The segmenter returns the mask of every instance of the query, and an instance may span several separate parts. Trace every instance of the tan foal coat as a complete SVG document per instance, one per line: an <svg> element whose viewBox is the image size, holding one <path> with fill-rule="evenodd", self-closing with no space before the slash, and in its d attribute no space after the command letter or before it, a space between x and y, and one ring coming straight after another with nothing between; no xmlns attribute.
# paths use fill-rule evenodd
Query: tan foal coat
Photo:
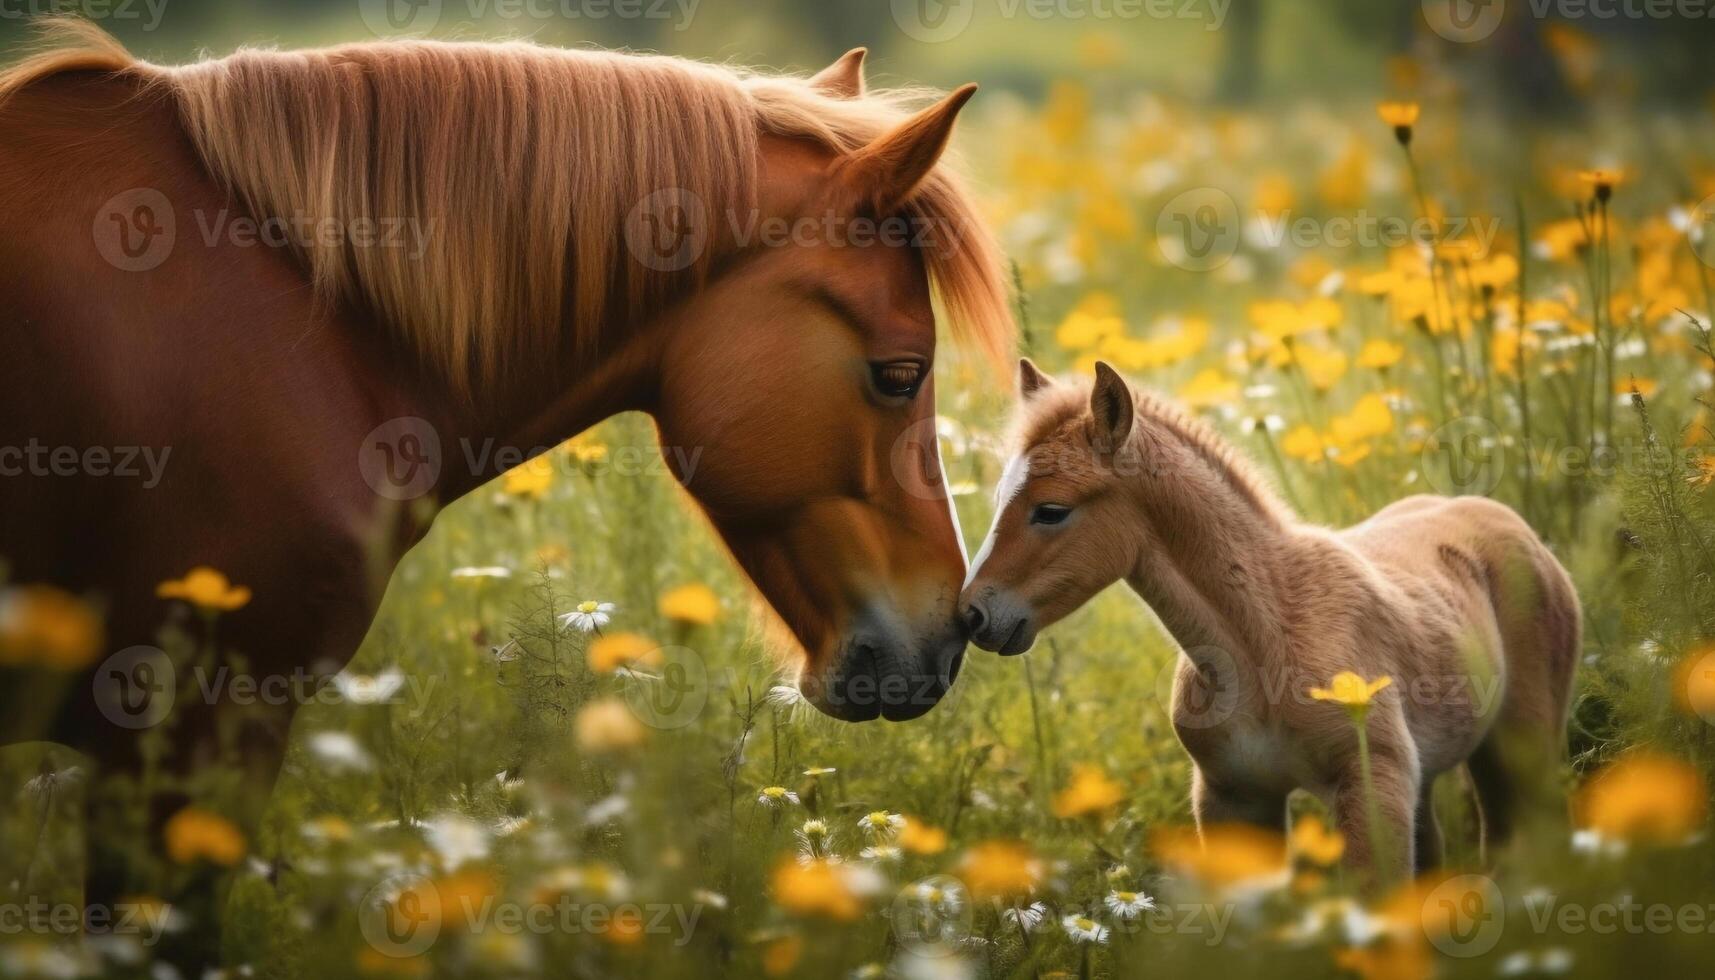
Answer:
<svg viewBox="0 0 1715 980"><path fill-rule="evenodd" d="M1024 652L1039 632L1121 578L1152 608L1182 649L1173 696L1173 724L1194 765L1192 804L1198 823L1241 822L1285 830L1287 793L1302 787L1325 801L1348 841L1348 864L1392 878L1439 862L1440 840L1429 801L1434 777L1468 762L1491 839L1507 836L1528 800L1550 793L1560 758L1581 627L1578 600L1568 574L1520 516L1488 498L1417 496L1396 502L1355 527L1334 531L1304 523L1203 423L1156 396L1137 392L1104 363L1093 385L1056 383L1024 361L1014 456L999 492L994 526L975 562L960 604L976 644L1008 654ZM1355 728L1342 709L1307 694L1343 671L1394 682L1377 696L1367 722L1382 849L1373 854Z"/></svg>

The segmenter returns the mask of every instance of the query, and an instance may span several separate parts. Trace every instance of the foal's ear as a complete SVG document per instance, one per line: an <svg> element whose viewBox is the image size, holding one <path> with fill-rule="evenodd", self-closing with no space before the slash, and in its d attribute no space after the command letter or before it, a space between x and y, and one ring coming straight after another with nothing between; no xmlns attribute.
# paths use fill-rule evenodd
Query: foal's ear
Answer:
<svg viewBox="0 0 1715 980"><path fill-rule="evenodd" d="M1093 421L1092 440L1097 450L1104 453L1113 452L1123 445L1130 434L1134 420L1134 404L1131 390L1127 382L1106 362L1098 361L1095 367L1096 379L1091 395L1091 409Z"/></svg>
<svg viewBox="0 0 1715 980"><path fill-rule="evenodd" d="M830 97L842 99L853 99L863 97L865 90L863 66L867 51L863 46L851 50L808 80L810 85Z"/></svg>
<svg viewBox="0 0 1715 980"><path fill-rule="evenodd" d="M1021 399L1028 401L1045 389L1052 387L1055 383L1052 378L1040 370L1029 357L1024 357L1019 361L1018 390Z"/></svg>
<svg viewBox="0 0 1715 980"><path fill-rule="evenodd" d="M934 168L947 147L956 116L977 89L976 84L967 84L869 144L837 160L831 170L831 176L840 186L839 192L854 209L868 209L874 216L888 216L897 212Z"/></svg>

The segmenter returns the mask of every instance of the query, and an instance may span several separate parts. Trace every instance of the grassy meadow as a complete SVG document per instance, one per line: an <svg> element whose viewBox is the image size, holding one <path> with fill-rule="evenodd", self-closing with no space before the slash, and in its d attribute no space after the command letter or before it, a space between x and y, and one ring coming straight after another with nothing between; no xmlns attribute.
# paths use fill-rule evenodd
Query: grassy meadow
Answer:
<svg viewBox="0 0 1715 980"><path fill-rule="evenodd" d="M212 767L183 786L196 801L133 861L146 903L167 901L197 875L231 875L224 942L250 976L993 977L1247 975L1386 978L1599 975L1715 964L1715 852L1706 821L1715 754L1715 357L1706 328L1715 305L1715 133L1710 108L1638 113L1621 90L1592 84L1585 118L1522 129L1489 114L1434 63L1398 61L1375 89L1239 112L1115 84L1102 66L1118 54L1092 37L1081 74L1056 81L1039 100L997 94L978 101L958 137L1017 271L1022 348L1050 371L1087 373L1098 358L1206 414L1308 519L1340 526L1413 492L1487 493L1522 511L1576 577L1587 620L1565 775L1573 825L1480 855L1467 787L1455 778L1437 787L1452 868L1385 894L1363 893L1337 869L1341 843L1303 800L1291 839L1187 842L1189 766L1167 720L1174 647L1142 603L1118 587L1044 634L1029 656L1003 659L973 650L952 694L919 722L846 726L816 715L780 677L777 639L745 583L660 462L646 417L618 417L448 508L391 579L379 619L333 696L301 709L278 790L267 800ZM987 530L1012 384L948 343L937 367L944 457L968 542ZM0 935L0 975L147 975L153 946L127 935L78 947ZM74 791L57 792L48 767L0 829L6 845L42 848L48 874L75 881ZM115 827L147 810L147 780L107 802ZM167 649L208 653L204 628L192 619ZM167 930L214 929L208 910L176 909Z"/></svg>

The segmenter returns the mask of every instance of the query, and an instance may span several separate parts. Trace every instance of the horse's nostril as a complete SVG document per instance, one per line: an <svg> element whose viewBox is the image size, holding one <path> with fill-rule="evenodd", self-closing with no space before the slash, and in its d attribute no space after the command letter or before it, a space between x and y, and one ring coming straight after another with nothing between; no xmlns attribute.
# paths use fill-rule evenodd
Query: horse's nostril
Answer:
<svg viewBox="0 0 1715 980"><path fill-rule="evenodd" d="M987 620L986 613L980 604L972 602L963 609L963 619L968 635L975 635L981 631Z"/></svg>

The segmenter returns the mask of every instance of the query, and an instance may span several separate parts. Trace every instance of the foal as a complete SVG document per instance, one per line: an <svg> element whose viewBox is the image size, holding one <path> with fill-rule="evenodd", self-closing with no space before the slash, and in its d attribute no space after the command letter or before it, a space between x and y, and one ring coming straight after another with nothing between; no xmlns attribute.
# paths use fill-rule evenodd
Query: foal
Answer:
<svg viewBox="0 0 1715 980"><path fill-rule="evenodd" d="M976 645L1008 655L1025 652L1038 631L1067 615L1115 580L1124 579L1151 607L1182 648L1171 706L1176 733L1193 760L1192 806L1199 826L1236 821L1284 831L1287 793L1302 787L1325 801L1347 839L1347 864L1391 879L1440 862L1440 839L1430 802L1434 777L1467 762L1480 797L1487 837L1504 839L1532 801L1553 788L1582 626L1574 588L1566 572L1518 514L1486 498L1417 496L1394 503L1358 526L1334 532L1299 521L1208 426L1152 395L1135 393L1111 367L1098 362L1094 385L1054 383L1026 360L1021 363L1017 449L997 494L996 521L971 570L960 604ZM1384 847L1374 854L1355 727L1344 712L1307 694L1343 671L1393 679L1367 717L1372 776Z"/></svg>

